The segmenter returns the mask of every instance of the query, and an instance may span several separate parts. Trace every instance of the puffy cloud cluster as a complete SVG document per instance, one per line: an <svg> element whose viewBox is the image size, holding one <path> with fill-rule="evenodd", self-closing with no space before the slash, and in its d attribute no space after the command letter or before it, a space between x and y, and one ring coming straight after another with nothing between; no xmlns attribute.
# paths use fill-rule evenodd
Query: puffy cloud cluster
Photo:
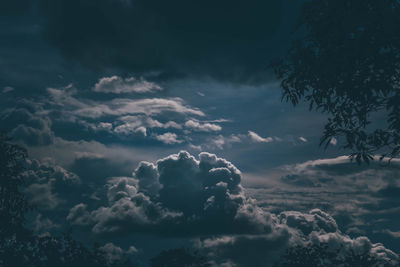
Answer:
<svg viewBox="0 0 400 267"><path fill-rule="evenodd" d="M107 185L108 190L107 195L108 206L104 206L92 211L88 211L88 206L82 203L75 206L71 209L67 219L77 225L92 225L92 232L102 234L116 232L127 230L138 231L145 229L153 225L159 224L163 222L167 222L181 215L178 213L169 211L160 206L158 203L152 202L148 196L138 192L136 179L119 177L111 179Z"/></svg>
<svg viewBox="0 0 400 267"><path fill-rule="evenodd" d="M93 232L97 233L121 231L137 231L145 229L155 231L169 224L171 231L186 235L198 235L204 233L258 232L263 233L270 231L271 215L263 212L260 208L254 205L254 201L246 197L240 184L241 176L240 171L231 163L206 152L200 153L198 160L187 152L183 151L157 161L156 164L141 162L135 171L133 178L120 177L111 179L107 185L107 197L108 205L88 212L86 204L80 204L71 209L68 219L73 223L91 225Z"/></svg>
<svg viewBox="0 0 400 267"><path fill-rule="evenodd" d="M333 250L340 248L341 254L368 253L378 258L396 263L399 259L397 254L387 249L382 244L373 244L367 237L351 238L340 231L334 218L319 209L314 209L307 213L291 211L285 211L278 214L271 213L258 206L254 200L246 196L245 190L241 185L241 173L231 162L204 151L197 158L184 151L159 160L155 163L141 162L135 170L132 177L115 177L108 181L105 205L93 209L83 203L77 205L70 210L68 220L73 224L89 227L94 234L119 233L152 233L193 238L195 245L217 266L270 266L283 255L288 248L323 243Z"/></svg>
<svg viewBox="0 0 400 267"><path fill-rule="evenodd" d="M208 255L214 265L221 266L277 266L273 264L281 261L282 257L289 248L303 248L310 247L314 245L322 245L326 247L326 250L333 253L329 255L314 255L321 258L318 260L327 264L326 266L332 266L332 255L338 260L345 263L351 258L358 255L368 255L388 265L384 266L397 266L400 260L399 255L388 249L379 243L374 244L368 238L363 236L353 239L341 232L337 227L335 220L329 215L316 208L308 213L292 212L284 212L277 215L271 233L262 235L246 234L248 235L226 235L198 240L196 244L198 248Z"/></svg>

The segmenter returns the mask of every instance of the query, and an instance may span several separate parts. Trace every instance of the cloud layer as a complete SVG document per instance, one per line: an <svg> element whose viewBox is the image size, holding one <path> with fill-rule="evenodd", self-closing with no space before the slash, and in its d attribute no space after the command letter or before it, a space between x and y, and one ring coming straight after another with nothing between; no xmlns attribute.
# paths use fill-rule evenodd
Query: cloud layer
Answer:
<svg viewBox="0 0 400 267"><path fill-rule="evenodd" d="M343 257L352 253L367 253L393 264L397 263L398 255L379 244L374 244L366 237L351 238L340 231L336 222L330 215L318 209L314 209L309 212L283 211L277 214L271 213L258 206L255 200L246 196L245 190L241 185L241 173L233 164L212 154L204 152L200 153L198 159L184 151L159 160L155 163L141 162L131 177L118 177L110 179L107 184L107 205L92 209L83 203L77 205L70 210L68 219L72 224L88 227L95 234L131 234L137 232L145 232L160 235L185 236L192 239L196 247L205 253L216 265L233 266L270 266L283 255L288 248L323 243L333 250L340 248Z"/></svg>

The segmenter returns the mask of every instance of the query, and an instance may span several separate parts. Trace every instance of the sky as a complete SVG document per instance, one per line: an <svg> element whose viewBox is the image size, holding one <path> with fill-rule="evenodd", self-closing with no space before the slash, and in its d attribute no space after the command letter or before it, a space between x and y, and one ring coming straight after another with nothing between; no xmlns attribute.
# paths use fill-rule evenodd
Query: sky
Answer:
<svg viewBox="0 0 400 267"><path fill-rule="evenodd" d="M344 250L367 251L388 259L400 259L400 182L400 161L395 159L389 164L377 161L361 166L348 161L349 151L340 148L340 140L333 140L326 151L319 144L327 115L309 111L306 102L294 107L281 101L281 88L269 65L275 59L283 56L296 35L295 28L302 1L231 1L91 0L16 0L0 2L0 127L29 150L26 193L30 202L39 208L28 221L36 233L57 233L71 227L76 238L86 243L101 242L113 257L127 255L143 266L162 250L184 246L199 250L218 266L269 266L290 246L325 241Z"/></svg>

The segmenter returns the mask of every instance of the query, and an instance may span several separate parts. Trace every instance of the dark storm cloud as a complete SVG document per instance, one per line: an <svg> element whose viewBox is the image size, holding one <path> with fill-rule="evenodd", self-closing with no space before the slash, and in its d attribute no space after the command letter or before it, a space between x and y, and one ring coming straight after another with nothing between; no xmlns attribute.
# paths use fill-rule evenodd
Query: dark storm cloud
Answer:
<svg viewBox="0 0 400 267"><path fill-rule="evenodd" d="M44 31L46 39L60 50L66 57L97 69L108 68L119 68L132 71L145 71L160 70L167 73L182 72L188 74L201 74L231 80L252 81L264 76L271 57L282 51L282 40L288 39L278 29L285 28L288 33L297 13L299 3L270 0L266 1L254 0L246 2L240 1L192 1L176 0L172 1L152 0L127 1L111 0L86 1L72 0L43 0L41 4L46 21Z"/></svg>

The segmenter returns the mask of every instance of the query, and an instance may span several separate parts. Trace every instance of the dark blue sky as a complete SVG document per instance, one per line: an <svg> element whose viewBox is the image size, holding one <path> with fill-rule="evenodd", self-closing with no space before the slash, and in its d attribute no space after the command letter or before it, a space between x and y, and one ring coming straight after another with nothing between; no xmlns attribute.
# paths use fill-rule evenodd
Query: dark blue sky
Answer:
<svg viewBox="0 0 400 267"><path fill-rule="evenodd" d="M279 84L268 67L271 60L284 54L294 36L295 23L300 11L301 1L209 1L51 0L2 1L0 8L0 126L27 148L30 156L27 193L31 202L38 206L37 213L32 215L31 226L39 233L61 231L72 225L77 238L85 242L102 241L110 251L124 253L143 264L161 250L184 245L199 249L217 264L232 264L227 266L255 266L269 264L291 246L317 240L331 242L332 246L343 244L343 251L368 248L372 253L382 252L383 257L396 259L400 250L399 182L400 162L394 159L390 167L378 162L361 166L351 163L347 157L348 151L340 149L340 140L334 140L326 151L318 145L327 116L309 111L304 103L295 108L281 101ZM243 246L247 252L237 253Z"/></svg>

